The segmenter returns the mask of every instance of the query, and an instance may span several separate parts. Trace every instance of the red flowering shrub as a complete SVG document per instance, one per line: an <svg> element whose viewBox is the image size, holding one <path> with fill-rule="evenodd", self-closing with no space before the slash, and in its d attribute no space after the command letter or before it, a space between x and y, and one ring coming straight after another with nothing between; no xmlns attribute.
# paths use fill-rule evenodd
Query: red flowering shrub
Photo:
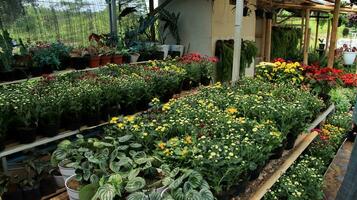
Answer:
<svg viewBox="0 0 357 200"><path fill-rule="evenodd" d="M345 85L348 86L357 87L357 74L344 74L340 76L342 77L341 78Z"/></svg>
<svg viewBox="0 0 357 200"><path fill-rule="evenodd" d="M217 63L218 61L219 60L215 57L212 57L204 56L200 54L196 53L189 53L191 54L187 54L180 58L180 61L184 63L200 62L204 62L208 61L213 63Z"/></svg>

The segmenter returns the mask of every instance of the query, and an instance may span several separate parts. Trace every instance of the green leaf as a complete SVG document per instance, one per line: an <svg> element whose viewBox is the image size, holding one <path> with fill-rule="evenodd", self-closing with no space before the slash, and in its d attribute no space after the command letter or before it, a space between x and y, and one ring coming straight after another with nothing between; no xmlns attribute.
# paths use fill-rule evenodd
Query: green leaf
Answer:
<svg viewBox="0 0 357 200"><path fill-rule="evenodd" d="M108 180L108 184L109 183L114 186L116 190L120 192L122 181L123 183L122 176L118 174L114 174L110 176Z"/></svg>
<svg viewBox="0 0 357 200"><path fill-rule="evenodd" d="M137 152L133 154L133 159L135 163L139 164L143 164L147 162L148 161L150 160L148 159L145 152L141 151L139 152Z"/></svg>
<svg viewBox="0 0 357 200"><path fill-rule="evenodd" d="M136 193L131 193L127 198L127 200L147 200L145 193L141 192L134 192Z"/></svg>
<svg viewBox="0 0 357 200"><path fill-rule="evenodd" d="M200 192L199 191L202 200L214 200L214 197L212 193L209 189L201 189Z"/></svg>
<svg viewBox="0 0 357 200"><path fill-rule="evenodd" d="M161 199L161 194L159 192L153 191L149 194L149 200L161 200L162 198Z"/></svg>
<svg viewBox="0 0 357 200"><path fill-rule="evenodd" d="M119 173L120 171L121 165L119 165L119 162L110 162L109 166L110 170L111 170L116 173Z"/></svg>
<svg viewBox="0 0 357 200"><path fill-rule="evenodd" d="M92 198L95 194L99 186L97 185L99 184L90 184L83 186L80 190L79 195L80 199L83 200L91 200Z"/></svg>
<svg viewBox="0 0 357 200"><path fill-rule="evenodd" d="M173 178L178 175L178 174L180 170L180 168L176 167L178 168L173 169L169 174L170 177Z"/></svg>
<svg viewBox="0 0 357 200"><path fill-rule="evenodd" d="M128 181L128 182L125 188L127 192L131 193L143 188L146 184L145 179L144 179L140 177L136 177L132 179Z"/></svg>
<svg viewBox="0 0 357 200"><path fill-rule="evenodd" d="M165 177L162 181L162 184L165 186L167 186L171 184L171 183L175 180L169 177Z"/></svg>
<svg viewBox="0 0 357 200"><path fill-rule="evenodd" d="M128 141L134 136L131 134L129 134L118 138L119 142L123 143Z"/></svg>
<svg viewBox="0 0 357 200"><path fill-rule="evenodd" d="M109 184L104 184L104 185L99 187L96 193L92 199L95 199L99 198L101 200L113 200L117 193L116 194L116 190L114 186Z"/></svg>
<svg viewBox="0 0 357 200"><path fill-rule="evenodd" d="M138 143L131 143L130 146L132 148L138 148L142 147L142 145Z"/></svg>
<svg viewBox="0 0 357 200"><path fill-rule="evenodd" d="M201 183L203 179L202 175L196 171L192 171L188 179L188 182L192 185L193 189L195 189L201 186Z"/></svg>
<svg viewBox="0 0 357 200"><path fill-rule="evenodd" d="M129 172L128 179L131 180L136 177L138 177L136 176L140 173L140 169L133 169Z"/></svg>
<svg viewBox="0 0 357 200"><path fill-rule="evenodd" d="M186 198L186 200L202 200L199 192L195 190L191 190L187 192L185 196Z"/></svg>
<svg viewBox="0 0 357 200"><path fill-rule="evenodd" d="M128 149L130 147L127 145L121 145L117 147L117 149L123 151Z"/></svg>
<svg viewBox="0 0 357 200"><path fill-rule="evenodd" d="M176 190L173 192L173 198L176 200L186 200L185 194L183 192L182 188L180 188Z"/></svg>

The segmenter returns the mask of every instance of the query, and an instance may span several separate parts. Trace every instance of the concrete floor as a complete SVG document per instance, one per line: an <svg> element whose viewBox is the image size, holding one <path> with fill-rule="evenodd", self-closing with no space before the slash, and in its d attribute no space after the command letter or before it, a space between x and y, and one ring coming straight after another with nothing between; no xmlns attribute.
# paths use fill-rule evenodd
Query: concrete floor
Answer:
<svg viewBox="0 0 357 200"><path fill-rule="evenodd" d="M328 169L324 177L324 192L325 200L335 200L338 190L342 182L347 169L353 146L353 142L345 142L339 150L331 164Z"/></svg>

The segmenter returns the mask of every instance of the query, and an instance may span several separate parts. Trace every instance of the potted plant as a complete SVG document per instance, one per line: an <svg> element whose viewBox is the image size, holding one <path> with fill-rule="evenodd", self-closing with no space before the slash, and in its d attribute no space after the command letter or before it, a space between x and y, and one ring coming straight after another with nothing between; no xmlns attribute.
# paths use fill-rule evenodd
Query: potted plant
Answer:
<svg viewBox="0 0 357 200"><path fill-rule="evenodd" d="M26 87L31 87L26 89L22 88L27 86L20 84L16 86L17 93L12 94L8 97L12 98L11 100L11 108L13 112L13 126L15 126L16 132L15 136L18 142L25 144L28 143L32 143L36 138L37 130L37 126L39 114L38 101L38 96L32 95L33 89L30 85Z"/></svg>
<svg viewBox="0 0 357 200"><path fill-rule="evenodd" d="M51 48L52 53L57 57L59 61L59 66L56 68L62 70L68 68L70 65L70 57L71 47L67 46L63 43L58 41L59 42L52 43L50 48Z"/></svg>
<svg viewBox="0 0 357 200"><path fill-rule="evenodd" d="M22 200L23 198L23 192L20 186L19 181L20 181L18 176L17 175L12 177L11 178L5 175L1 175L0 178L0 186L3 193L2 196L0 191L0 197L7 200Z"/></svg>
<svg viewBox="0 0 357 200"><path fill-rule="evenodd" d="M0 114L1 112L0 119L0 151L2 151L5 147L5 140L10 121L11 116L10 107L9 101L7 99L8 97L5 92L1 92L0 97Z"/></svg>
<svg viewBox="0 0 357 200"><path fill-rule="evenodd" d="M42 170L42 168L37 168L35 167L33 162L30 161L25 164L25 170L26 172L25 177L20 183L21 187L23 191L23 199L28 200L36 199L40 199L41 198L40 187L40 182Z"/></svg>
<svg viewBox="0 0 357 200"><path fill-rule="evenodd" d="M12 67L13 61L12 50L13 52L13 46L12 39L9 34L8 31L5 30L4 29L0 35L0 80L5 81L10 81L14 79L13 77L13 73L14 71Z"/></svg>
<svg viewBox="0 0 357 200"><path fill-rule="evenodd" d="M28 49L28 45L25 45L21 39L19 39L19 43L13 50L14 61L15 77L17 79L22 79L27 78L29 73L29 69L32 65L32 58L30 53Z"/></svg>
<svg viewBox="0 0 357 200"><path fill-rule="evenodd" d="M180 17L180 13L177 14L173 12L172 13L166 10L162 10L160 13L159 19L164 22L163 28L163 32L165 32L167 30L171 33L172 37L176 40L176 44L174 45L170 45L170 55L174 57L177 55L178 56L182 56L184 51L184 47L185 46L181 45L181 40L179 32L178 23Z"/></svg>
<svg viewBox="0 0 357 200"><path fill-rule="evenodd" d="M102 92L101 88L96 85L94 81L90 80L82 80L80 84L81 84L82 90L82 104L83 106L81 111L84 117L82 119L85 125L92 126L97 125L100 120L100 111L102 104L101 98L102 96Z"/></svg>
<svg viewBox="0 0 357 200"><path fill-rule="evenodd" d="M94 68L100 66L100 62L101 58L98 53L98 49L93 45L92 45L88 47L87 50L90 56L89 59L89 67Z"/></svg>
<svg viewBox="0 0 357 200"><path fill-rule="evenodd" d="M39 98L39 121L38 126L39 124L38 132L43 135L48 137L52 137L57 135L60 125L61 116L63 111L64 104L63 103L64 96L63 91L64 89L61 83L55 82L51 80L43 80L42 83L44 88L41 92Z"/></svg>
<svg viewBox="0 0 357 200"><path fill-rule="evenodd" d="M54 52L50 45L44 44L46 45L43 45L37 46L37 48L33 50L33 54L34 68L38 68L42 70L42 73L47 74L49 74L53 72L53 70L58 69L60 65L60 63L59 59L55 53ZM36 76L37 75L36 73L38 72L35 72Z"/></svg>
<svg viewBox="0 0 357 200"><path fill-rule="evenodd" d="M109 64L112 60L112 52L110 48L106 46L102 46L102 48L101 46L99 50L100 60L100 65L103 66Z"/></svg>
<svg viewBox="0 0 357 200"><path fill-rule="evenodd" d="M346 65L353 65L356 57L356 52L357 54L356 49L357 51L356 47L352 47L347 45L348 44L344 44L342 48L343 54L343 58L345 66Z"/></svg>
<svg viewBox="0 0 357 200"><path fill-rule="evenodd" d="M62 115L61 122L61 126L68 130L75 130L80 128L81 124L81 120L82 100L82 91L80 87L76 87L73 83L64 82L63 84L68 84L68 89L64 90L63 105L65 105Z"/></svg>
<svg viewBox="0 0 357 200"><path fill-rule="evenodd" d="M85 69L89 64L88 65L89 59L89 53L86 48L80 47L76 48L73 48L71 52L70 53L70 63L71 67L77 70Z"/></svg>
<svg viewBox="0 0 357 200"><path fill-rule="evenodd" d="M114 49L113 50L113 54L114 52L112 59L112 63L117 64L121 64L123 63L123 59L122 50L116 48Z"/></svg>
<svg viewBox="0 0 357 200"><path fill-rule="evenodd" d="M7 191L7 187L8 187L10 181L10 177L7 176L3 174L0 174L0 196L1 198L3 194Z"/></svg>

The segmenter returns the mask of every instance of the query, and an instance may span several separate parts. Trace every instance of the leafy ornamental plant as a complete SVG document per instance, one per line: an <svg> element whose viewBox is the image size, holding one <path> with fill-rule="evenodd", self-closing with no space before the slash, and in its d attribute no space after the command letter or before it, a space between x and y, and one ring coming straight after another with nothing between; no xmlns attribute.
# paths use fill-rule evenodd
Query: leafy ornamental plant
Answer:
<svg viewBox="0 0 357 200"><path fill-rule="evenodd" d="M172 13L167 10L163 9L159 14L159 20L160 20L164 22L163 28L163 32L164 32L168 29L173 37L176 41L176 44L179 45L181 44L181 40L179 32L178 23L180 17L180 13L176 14L173 11Z"/></svg>
<svg viewBox="0 0 357 200"><path fill-rule="evenodd" d="M0 196L1 196L7 191L7 187L10 181L10 177L7 176L3 174L0 174Z"/></svg>
<svg viewBox="0 0 357 200"><path fill-rule="evenodd" d="M38 67L42 68L46 70L52 70L59 69L60 62L58 57L49 44L44 46L40 46L33 50L33 55L34 67Z"/></svg>
<svg viewBox="0 0 357 200"><path fill-rule="evenodd" d="M241 52L240 69L240 77L242 77L246 74L245 73L246 68L250 68L249 67L253 62L257 54L258 50L258 49L255 42L247 40L242 40Z"/></svg>
<svg viewBox="0 0 357 200"><path fill-rule="evenodd" d="M13 58L12 57L13 46L12 39L10 36L9 32L6 30L2 30L2 32L0 35L0 72L7 72L12 71Z"/></svg>

